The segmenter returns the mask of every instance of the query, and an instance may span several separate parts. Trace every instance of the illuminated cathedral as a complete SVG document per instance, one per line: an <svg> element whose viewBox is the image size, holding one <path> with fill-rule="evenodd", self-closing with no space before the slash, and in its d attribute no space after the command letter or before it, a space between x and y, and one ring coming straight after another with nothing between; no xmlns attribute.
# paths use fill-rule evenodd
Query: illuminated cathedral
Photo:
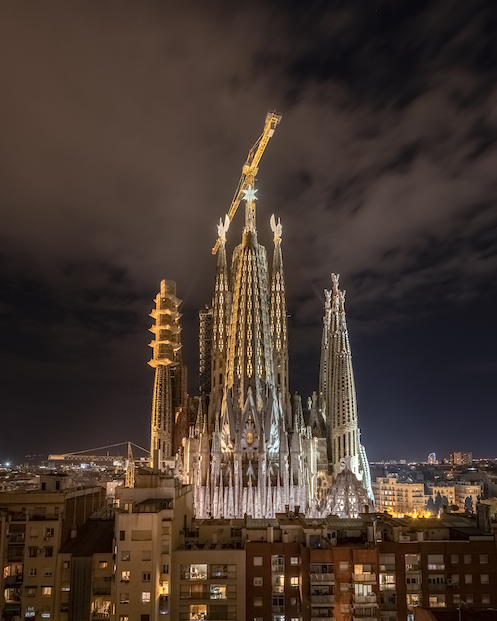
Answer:
<svg viewBox="0 0 497 621"><path fill-rule="evenodd" d="M181 356L180 300L176 296L175 282L163 281L155 302L151 365L155 368L151 442L151 466L158 471L173 471L182 482L192 486L197 519L242 518L246 515L266 519L288 510L302 513L309 517L323 517L327 515L354 516L373 506L368 462L358 429L355 387L344 305L344 292L340 290L338 276L332 274L332 289L326 292L318 391L303 404L300 395L290 395L287 316L282 250L282 224L272 216L270 222L273 235L272 263L270 270L266 249L258 242L256 222L256 192L254 184L257 163L280 117L271 112L266 120L265 132L250 152L239 187L239 202L245 202L245 221L241 240L228 263L226 244L232 211L218 226L213 304L200 312L200 396L189 400L186 393L186 372Z"/></svg>

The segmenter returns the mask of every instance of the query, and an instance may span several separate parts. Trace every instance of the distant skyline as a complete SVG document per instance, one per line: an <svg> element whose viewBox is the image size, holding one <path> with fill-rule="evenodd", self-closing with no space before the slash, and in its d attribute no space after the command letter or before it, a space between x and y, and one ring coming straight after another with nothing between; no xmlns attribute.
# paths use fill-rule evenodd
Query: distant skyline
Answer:
<svg viewBox="0 0 497 621"><path fill-rule="evenodd" d="M317 389L324 289L331 287L330 272L340 273L346 301L363 444L371 461L387 459L425 460L432 451L441 459L454 450L470 450L475 457L496 457L497 291L497 112L497 9L490 0L456 4L447 0L293 2L270 0L241 5L218 1L161 4L154 1L75 4L51 0L40 4L4 3L0 9L1 154L0 179L0 369L0 462L22 460L24 455L75 451L127 440L148 447L153 371L149 366L150 314L161 279L175 279L182 304L183 342L191 395L198 391L198 311L211 300L214 284L216 224L227 211L249 148L260 134L267 109L276 109L284 116L263 157L258 178L257 224L261 243L271 245L270 216L281 217L289 312L290 388L306 398ZM243 217L238 213L228 233L228 251L240 241Z"/></svg>

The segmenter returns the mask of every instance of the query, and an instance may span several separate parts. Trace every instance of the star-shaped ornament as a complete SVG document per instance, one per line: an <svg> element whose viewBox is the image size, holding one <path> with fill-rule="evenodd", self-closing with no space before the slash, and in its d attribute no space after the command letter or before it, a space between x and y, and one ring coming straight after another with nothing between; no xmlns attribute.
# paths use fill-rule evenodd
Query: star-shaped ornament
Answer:
<svg viewBox="0 0 497 621"><path fill-rule="evenodd" d="M256 190L249 185L247 190L243 190L244 196L244 200L249 201L257 200L257 198L255 195L258 190Z"/></svg>

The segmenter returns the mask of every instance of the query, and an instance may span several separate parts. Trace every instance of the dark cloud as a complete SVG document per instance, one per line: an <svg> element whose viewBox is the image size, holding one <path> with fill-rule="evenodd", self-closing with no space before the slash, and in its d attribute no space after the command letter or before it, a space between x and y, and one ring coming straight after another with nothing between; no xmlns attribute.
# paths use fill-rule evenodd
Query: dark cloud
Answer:
<svg viewBox="0 0 497 621"><path fill-rule="evenodd" d="M484 424L493 425L493 395L478 383L487 364L480 342L489 340L495 275L497 90L496 10L491 2L453 3L449 1L262 3L107 2L76 5L52 1L38 5L3 4L0 37L2 99L1 103L0 252L3 384L0 399L6 419L33 421L23 436L12 434L14 454L86 448L125 435L147 444L151 378L146 337L152 301L161 278L175 278L183 305L184 336L192 392L196 385L196 313L212 296L214 226L229 204L246 154L259 133L267 108L279 108L284 118L264 156L259 177L259 225L261 241L272 244L267 220L273 211L282 218L291 330L292 388L307 394L317 386L323 288L330 285L329 272L339 272L347 295L364 439L373 457L389 457L399 410L419 421L424 434L435 416L443 417L444 397L456 420L463 420L465 398L452 402L456 371L436 386L429 356L417 365L416 342L439 349L436 369L467 356L474 360L464 394L479 394L478 408ZM395 442L408 458L450 449L463 438L456 429L428 446L423 435ZM229 247L238 242L242 216L238 214L229 232ZM422 384L429 406L409 397ZM475 436L469 449L485 452L491 447ZM470 315L478 326L474 333L464 328ZM442 318L453 340L440 336ZM384 421L385 437L378 433L376 421Z"/></svg>

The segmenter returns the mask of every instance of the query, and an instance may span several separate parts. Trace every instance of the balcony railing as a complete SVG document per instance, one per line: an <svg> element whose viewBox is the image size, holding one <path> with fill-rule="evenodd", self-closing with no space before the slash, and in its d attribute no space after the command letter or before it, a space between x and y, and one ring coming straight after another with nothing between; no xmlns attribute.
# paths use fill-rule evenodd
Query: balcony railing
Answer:
<svg viewBox="0 0 497 621"><path fill-rule="evenodd" d="M355 604L376 604L377 602L377 597L374 593L370 595L356 595L354 596L354 600Z"/></svg>
<svg viewBox="0 0 497 621"><path fill-rule="evenodd" d="M197 618L203 621L237 621L237 612L214 612L212 613L208 613L204 615L204 613L199 613ZM196 617L191 617L191 613L187 612L182 612L184 613L180 613L179 621L190 621Z"/></svg>
<svg viewBox="0 0 497 621"><path fill-rule="evenodd" d="M311 583L315 582L322 583L334 584L335 580L335 577L333 573L310 573L309 578Z"/></svg>
<svg viewBox="0 0 497 621"><path fill-rule="evenodd" d="M376 581L376 573L364 573L358 574L354 573L353 576L353 580L357 582L366 583L375 583Z"/></svg>
<svg viewBox="0 0 497 621"><path fill-rule="evenodd" d="M416 592L421 591L421 583L417 583L413 584L406 584L406 590L409 592L415 591Z"/></svg>
<svg viewBox="0 0 497 621"><path fill-rule="evenodd" d="M428 590L431 592L443 592L447 589L447 585L444 583L429 583L428 586Z"/></svg>
<svg viewBox="0 0 497 621"><path fill-rule="evenodd" d="M311 593L311 605L332 604L334 604L334 596L330 594L320 594L312 595Z"/></svg>

